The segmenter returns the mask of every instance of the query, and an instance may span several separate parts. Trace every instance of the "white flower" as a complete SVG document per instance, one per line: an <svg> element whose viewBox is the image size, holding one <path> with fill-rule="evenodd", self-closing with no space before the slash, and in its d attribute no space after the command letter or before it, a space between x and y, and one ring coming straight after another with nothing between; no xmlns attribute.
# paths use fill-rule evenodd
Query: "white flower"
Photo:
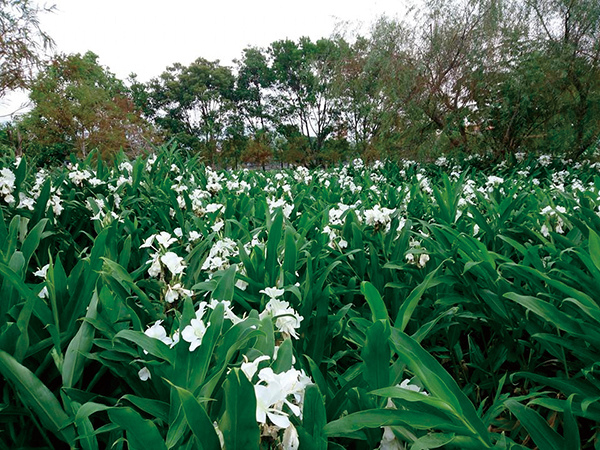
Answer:
<svg viewBox="0 0 600 450"><path fill-rule="evenodd" d="M206 212L209 213L217 212L223 208L223 205L218 203L211 203L206 206Z"/></svg>
<svg viewBox="0 0 600 450"><path fill-rule="evenodd" d="M27 209L33 211L34 209L35 200L32 198L28 197L22 192L20 193L19 194L19 199L20 201L17 207L18 208L22 208Z"/></svg>
<svg viewBox="0 0 600 450"><path fill-rule="evenodd" d="M218 232L223 228L225 224L224 223L222 220L218 220L220 221L215 222L215 224L211 227L213 231Z"/></svg>
<svg viewBox="0 0 600 450"><path fill-rule="evenodd" d="M236 287L241 290L244 291L246 290L249 284L245 281L240 279L237 279L235 285Z"/></svg>
<svg viewBox="0 0 600 450"><path fill-rule="evenodd" d="M177 239L172 237L170 233L164 231L154 236L155 237L157 242L166 249L167 248L173 243L177 241Z"/></svg>
<svg viewBox="0 0 600 450"><path fill-rule="evenodd" d="M193 291L183 288L180 282L173 285L174 286L168 285L167 290L165 294L165 302L172 303L180 298L185 296L189 297L193 297Z"/></svg>
<svg viewBox="0 0 600 450"><path fill-rule="evenodd" d="M280 428L286 428L291 424L286 413L272 406L273 405L282 402L285 397L282 398L281 393L274 389L259 384L254 386L255 393L257 404L256 415L256 419L258 423L266 424L268 416L271 422Z"/></svg>
<svg viewBox="0 0 600 450"><path fill-rule="evenodd" d="M304 319L294 309L290 307L289 303L272 297L265 307L265 309L259 316L261 320L268 316L276 319L275 324L279 332L286 334L296 339L300 338L299 337L296 331L300 326L300 322Z"/></svg>
<svg viewBox="0 0 600 450"><path fill-rule="evenodd" d="M390 215L394 213L396 209L383 208L379 205L375 205L374 209L366 210L364 211L365 223L378 229L384 228L387 232L391 219Z"/></svg>
<svg viewBox="0 0 600 450"><path fill-rule="evenodd" d="M162 270L160 262L158 255L158 253L153 254L153 259L149 260L148 262L152 261L152 263L148 270L148 274L152 277L155 278L159 276Z"/></svg>
<svg viewBox="0 0 600 450"><path fill-rule="evenodd" d="M191 230L189 234L189 240L192 242L194 242L200 239L201 239L202 235L199 232Z"/></svg>
<svg viewBox="0 0 600 450"><path fill-rule="evenodd" d="M383 434L382 439L378 448L380 450L405 450L405 446L397 439L393 432L392 428L388 426L383 426Z"/></svg>
<svg viewBox="0 0 600 450"><path fill-rule="evenodd" d="M47 272L49 268L49 264L46 264L46 265L41 268L40 268L35 272L32 274L35 276L46 279Z"/></svg>
<svg viewBox="0 0 600 450"><path fill-rule="evenodd" d="M141 381L146 381L150 379L151 379L151 374L148 368L147 367L143 367L138 373L138 375Z"/></svg>
<svg viewBox="0 0 600 450"><path fill-rule="evenodd" d="M298 433L296 429L292 423L285 430L283 435L282 444L284 450L295 450L299 449L299 445L300 445Z"/></svg>
<svg viewBox="0 0 600 450"><path fill-rule="evenodd" d="M45 285L39 293L38 292L38 297L43 298L48 298L49 294L48 290L46 286Z"/></svg>
<svg viewBox="0 0 600 450"><path fill-rule="evenodd" d="M151 247L153 242L156 235L152 234L154 235L149 236L140 247L141 248L149 248Z"/></svg>
<svg viewBox="0 0 600 450"><path fill-rule="evenodd" d="M247 358L244 354L244 360L245 362L241 364L241 369L248 379L250 381L251 381L258 369L259 362L265 361L270 359L269 355L264 355L257 358L253 362L248 362Z"/></svg>
<svg viewBox="0 0 600 450"><path fill-rule="evenodd" d="M545 237L549 237L550 235L548 227L546 224L543 224L541 228L541 234Z"/></svg>
<svg viewBox="0 0 600 450"><path fill-rule="evenodd" d="M184 262L183 258L172 252L168 252L160 257L160 261L167 266L170 272L174 275L178 275L183 273L186 266Z"/></svg>
<svg viewBox="0 0 600 450"><path fill-rule="evenodd" d="M398 387L415 392L421 393L421 394L425 395L429 395L426 391L422 390L419 386L411 384L410 383L411 379L404 379L399 385L395 385Z"/></svg>
<svg viewBox="0 0 600 450"><path fill-rule="evenodd" d="M285 290L283 289L279 289L275 287L270 287L259 291L259 293L263 293L266 295L271 299L275 299L280 297L284 294Z"/></svg>
<svg viewBox="0 0 600 450"><path fill-rule="evenodd" d="M132 172L133 168L131 163L127 161L123 161L118 167L120 171L126 171L130 173Z"/></svg>
<svg viewBox="0 0 600 450"><path fill-rule="evenodd" d="M173 341L167 334L165 328L161 325L163 321L162 320L158 320L143 333L147 336L159 340L167 345L172 345Z"/></svg>
<svg viewBox="0 0 600 450"><path fill-rule="evenodd" d="M203 336L205 335L207 328L203 321L198 319L192 319L189 325L185 327L181 334L181 338L186 341L190 343L189 351L194 351L197 347L201 345ZM210 325L210 323L207 324Z"/></svg>

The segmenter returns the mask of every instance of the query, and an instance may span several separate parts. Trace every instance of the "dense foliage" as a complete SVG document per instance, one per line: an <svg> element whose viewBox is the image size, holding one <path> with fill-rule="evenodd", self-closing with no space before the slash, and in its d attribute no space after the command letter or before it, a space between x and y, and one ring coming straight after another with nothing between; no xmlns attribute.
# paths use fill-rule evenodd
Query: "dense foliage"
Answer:
<svg viewBox="0 0 600 450"><path fill-rule="evenodd" d="M489 171L478 170L478 157L462 164L443 158L431 165L382 163L367 166L360 160L333 169L216 172L170 148L133 161L118 153L114 167L92 161L94 155L51 171L34 169L25 159L0 161L0 372L2 379L0 448L221 448L331 448L481 449L485 448L596 449L600 416L600 349L598 289L600 282L600 181L597 164L572 164L547 156L528 160L523 153Z"/></svg>
<svg viewBox="0 0 600 450"><path fill-rule="evenodd" d="M36 68L41 65L43 52L53 45L51 37L39 27L39 16L44 13L50 12L55 8L46 6L39 6L29 0L0 0L0 100L11 90L28 87Z"/></svg>

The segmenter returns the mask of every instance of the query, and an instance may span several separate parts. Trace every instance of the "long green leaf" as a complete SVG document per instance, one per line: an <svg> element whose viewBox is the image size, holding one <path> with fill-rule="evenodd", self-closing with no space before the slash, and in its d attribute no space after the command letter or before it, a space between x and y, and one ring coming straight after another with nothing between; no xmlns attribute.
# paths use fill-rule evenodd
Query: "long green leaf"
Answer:
<svg viewBox="0 0 600 450"><path fill-rule="evenodd" d="M224 447L229 450L240 449L238 450L253 449L258 449L260 440L260 431L256 419L256 400L253 386L248 380L243 372L236 368L229 373L224 383L223 388L225 395L225 411L222 417L219 425L224 437L225 444Z"/></svg>
<svg viewBox="0 0 600 450"><path fill-rule="evenodd" d="M375 287L369 282L363 281L361 284L361 292L364 296L371 310L372 316L372 321L383 320L388 322L389 320L387 309L383 301L381 296Z"/></svg>
<svg viewBox="0 0 600 450"><path fill-rule="evenodd" d="M10 382L16 389L21 399L36 415L40 420L44 427L46 428L62 440L73 446L75 439L75 431L72 425L68 425L69 418L60 404L57 399L43 382L37 377L29 369L22 365L9 354L0 349L0 372L4 378Z"/></svg>
<svg viewBox="0 0 600 450"><path fill-rule="evenodd" d="M123 428L126 432L126 436L131 450L166 450L167 448L164 440L156 426L152 421L145 419L133 409L126 407L120 407L118 408L112 408L108 410L108 415L112 422Z"/></svg>
<svg viewBox="0 0 600 450"><path fill-rule="evenodd" d="M513 399L509 399L504 403L525 428L530 435L533 441L540 450L568 450L574 447L567 447L564 439L556 431L552 429L539 413L532 409L525 406Z"/></svg>

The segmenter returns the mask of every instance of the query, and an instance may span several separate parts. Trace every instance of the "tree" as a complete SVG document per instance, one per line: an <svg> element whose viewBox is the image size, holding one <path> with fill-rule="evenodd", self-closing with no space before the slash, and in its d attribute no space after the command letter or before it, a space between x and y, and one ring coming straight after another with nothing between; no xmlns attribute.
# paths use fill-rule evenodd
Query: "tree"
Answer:
<svg viewBox="0 0 600 450"><path fill-rule="evenodd" d="M201 153L210 163L214 162L219 142L224 136L228 117L232 112L232 101L234 85L234 77L230 68L220 65L218 61L209 61L203 58L199 58L187 67L177 63L169 67L157 78L150 81L148 88L148 101L152 119L156 124L176 138L188 150Z"/></svg>
<svg viewBox="0 0 600 450"><path fill-rule="evenodd" d="M333 92L333 79L336 68L348 46L343 40L321 39L314 43L309 38L301 38L298 43L288 40L276 41L270 45L269 50L272 60L272 68L275 80L276 96L274 100L276 105L276 116L280 120L278 125L287 124L295 125L310 142L309 151L306 159L308 164L318 164L323 144L335 129L339 116L339 104Z"/></svg>
<svg viewBox="0 0 600 450"><path fill-rule="evenodd" d="M27 88L32 79L35 69L39 67L42 58L41 53L53 45L52 39L40 28L38 16L42 13L53 11L54 7L41 7L28 0L0 0L0 99L4 97L8 91L20 88Z"/></svg>
<svg viewBox="0 0 600 450"><path fill-rule="evenodd" d="M268 55L260 48L245 48L241 59L237 61L237 73L234 97L237 112L243 117L245 122L252 133L256 133L260 130L267 130L273 121L272 100L272 91L275 79L274 74L269 64Z"/></svg>
<svg viewBox="0 0 600 450"><path fill-rule="evenodd" d="M136 153L148 147L148 141L156 137L135 108L128 90L121 81L97 62L98 56L88 51L83 57L79 54L56 56L44 70L40 72L31 86L30 98L34 105L33 109L22 118L19 125L30 144L30 151L52 151L63 157L72 152L85 156L91 149L99 149L103 158L109 158L121 149Z"/></svg>
<svg viewBox="0 0 600 450"><path fill-rule="evenodd" d="M600 3L596 0L531 0L530 4L533 11L533 38L542 43L546 58L552 61L552 70L560 74L555 85L560 94L556 99L559 106L559 116L552 122L548 137L553 141L559 140L564 147L570 149L569 154L576 159L586 151L597 149L600 136Z"/></svg>

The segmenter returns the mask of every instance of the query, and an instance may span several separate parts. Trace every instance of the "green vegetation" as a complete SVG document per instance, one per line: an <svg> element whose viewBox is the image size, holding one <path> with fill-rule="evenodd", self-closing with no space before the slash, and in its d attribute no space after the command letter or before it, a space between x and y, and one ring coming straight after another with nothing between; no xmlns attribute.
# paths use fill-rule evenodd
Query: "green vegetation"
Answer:
<svg viewBox="0 0 600 450"><path fill-rule="evenodd" d="M600 448L600 331L600 163L594 161L600 140L600 5L596 0L430 1L403 22L381 18L366 36L337 35L321 40L275 41L266 48L246 48L233 69L200 57L188 66L174 64L146 84L132 76L125 83L100 64L96 54L59 55L42 65L41 47L50 40L37 25L39 9L27 0L0 1L0 97L15 87L29 88L33 109L0 129L0 448L150 449L491 449L588 450ZM263 170L238 169L248 163Z"/></svg>
<svg viewBox="0 0 600 450"><path fill-rule="evenodd" d="M334 169L215 172L169 147L155 154L129 161L120 152L114 166L78 160L50 172L29 167L26 160L3 159L0 168L0 373L5 381L2 387L0 448L60 448L244 448L342 448L478 449L487 448L592 449L598 446L600 337L597 292L600 281L600 181L597 164L582 163L562 171L563 162L548 156L493 167L492 173L473 169L474 159L461 165L444 157L429 166L408 161L365 166L361 160Z"/></svg>

